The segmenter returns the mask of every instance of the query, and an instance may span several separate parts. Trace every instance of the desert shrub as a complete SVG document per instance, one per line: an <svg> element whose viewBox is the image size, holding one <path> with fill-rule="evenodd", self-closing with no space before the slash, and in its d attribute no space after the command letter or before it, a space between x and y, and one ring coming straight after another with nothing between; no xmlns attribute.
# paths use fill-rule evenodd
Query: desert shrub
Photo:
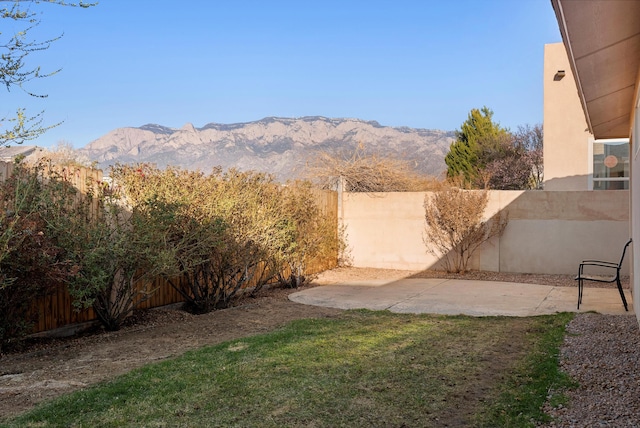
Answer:
<svg viewBox="0 0 640 428"><path fill-rule="evenodd" d="M43 181L41 166L32 168L17 164L12 175L0 184L0 349L14 339L18 339L31 330L33 321L29 318L34 300L59 287L74 273L74 267L66 258L65 250L50 232L48 225L48 214L59 202L76 191L55 176Z"/></svg>
<svg viewBox="0 0 640 428"><path fill-rule="evenodd" d="M136 212L130 212L111 202L102 204L103 213L77 228L74 234L73 254L74 260L79 267L78 272L68 286L78 308L91 306L102 324L109 330L118 330L127 316L144 301L151 297L154 290L150 289L144 279L151 277L155 272L149 261L150 246L151 242L147 235L149 224Z"/></svg>
<svg viewBox="0 0 640 428"><path fill-rule="evenodd" d="M344 190L350 192L400 192L433 190L440 187L440 182L434 178L419 174L413 169L408 161L395 158L387 154L367 153L364 144L359 144L353 152L332 153L322 152L318 154L308 168L308 177L322 189L333 190L337 189L341 180L344 186Z"/></svg>
<svg viewBox="0 0 640 428"><path fill-rule="evenodd" d="M196 266L194 271L183 272L182 288L187 287L190 294L199 298L188 301L194 309L200 312L227 307L240 292L250 288L259 289L276 276L278 271L276 251L289 245L290 239L289 224L283 221L280 214L278 195L278 185L266 174L231 170L224 173L218 171L206 178L208 194L201 207L207 213L206 222L217 226L217 236L209 252L206 262Z"/></svg>
<svg viewBox="0 0 640 428"><path fill-rule="evenodd" d="M74 275L68 278L67 285L73 304L78 310L91 307L104 327L110 330L117 330L125 319L136 307L150 296L152 291L142 286L144 278L155 273L149 261L150 243L150 226L145 217L123 205L120 200L120 195L106 184L106 183L87 183L88 193L80 195L77 191L63 200L56 201L48 211L48 227L51 233L65 250L66 256L74 268ZM69 174L69 166L64 170Z"/></svg>
<svg viewBox="0 0 640 428"><path fill-rule="evenodd" d="M488 220L483 220L483 215L488 202L488 192L483 190L465 190L455 187L451 187L446 189L426 195L424 204L426 225L423 239L429 253L440 258L442 266L449 272L463 272L467 270L469 260L480 245L492 238L501 235L506 227L508 220L507 214L499 213Z"/></svg>
<svg viewBox="0 0 640 428"><path fill-rule="evenodd" d="M221 251L216 254L216 262L219 267L215 281L230 281L228 286L233 293L245 285L252 284L254 292L275 279L282 269L281 262L284 256L290 253L295 245L295 224L283 209L282 186L274 181L270 175L253 172L241 172L233 169L218 176L222 192L219 198L219 215L224 218L229 225L229 247L232 251Z"/></svg>
<svg viewBox="0 0 640 428"><path fill-rule="evenodd" d="M203 201L210 195L210 189L206 187L206 177L200 173L171 168L160 170L148 165L127 166L119 165L111 170L111 176L118 192L123 195L123 201L130 210L137 213L150 225L149 230L148 260L157 272L168 280L194 308L200 306L206 307L211 300L209 290L201 273L203 266L208 264L214 247L222 244L221 234L224 230L224 225L219 222L204 209Z"/></svg>
<svg viewBox="0 0 640 428"><path fill-rule="evenodd" d="M308 273L308 268L311 263L330 260L336 263L340 247L340 241L337 228L337 219L327 216L318 205L316 195L311 183L307 181L297 181L289 183L282 191L282 196L284 215L292 225L293 238L289 247L282 255L284 267L279 274L280 283L289 287L295 288L312 279Z"/></svg>
<svg viewBox="0 0 640 428"><path fill-rule="evenodd" d="M304 276L306 266L313 257L323 257L336 247L336 234L313 200L310 184L295 183L285 187L276 183L270 175L256 172L243 172L233 169L228 171L214 170L210 175L170 167L162 171L149 165L118 165L112 173L114 181L126 197L130 209L145 216L151 226L152 251L151 263L184 298L190 311L199 313L226 307L239 295L248 290L254 293L266 284L278 280L299 283Z"/></svg>
<svg viewBox="0 0 640 428"><path fill-rule="evenodd" d="M241 290L251 287L257 289L276 276L279 270L277 252L287 248L291 240L290 226L281 216L279 186L268 175L234 170L226 172L215 170L211 175L174 168L162 170L146 165L118 166L114 172L114 180L122 186L132 209L137 209L149 218L154 227L153 236L155 253L153 257L155 267L183 297L193 312L204 312L228 306Z"/></svg>

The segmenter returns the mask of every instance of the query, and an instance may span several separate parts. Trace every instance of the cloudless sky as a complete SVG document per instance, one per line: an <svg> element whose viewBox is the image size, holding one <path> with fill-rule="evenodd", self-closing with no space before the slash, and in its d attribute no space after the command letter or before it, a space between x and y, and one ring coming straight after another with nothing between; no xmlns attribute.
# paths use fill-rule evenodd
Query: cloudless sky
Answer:
<svg viewBox="0 0 640 428"><path fill-rule="evenodd" d="M152 123L178 128L189 122L200 128L210 122L233 123L253 121L269 116L292 117L310 116L345 117L377 121L383 125L448 130L458 129L471 109L487 106L494 111L494 120L509 128L542 122L543 76L543 44L562 41L552 7L549 0L391 0L286 1L208 0L178 1L153 0L101 0L97 6L84 9L41 4L32 6L43 22L31 34L39 39L65 34L47 50L30 55L30 65L41 65L44 72L63 68L59 74L27 84L31 92L48 94L47 98L35 99L14 88L10 93L0 87L0 117L14 114L17 107L26 107L29 114L45 110L45 125L65 121L30 144L49 146L62 139L80 148L118 127L137 126ZM0 20L3 36L20 28L13 23Z"/></svg>

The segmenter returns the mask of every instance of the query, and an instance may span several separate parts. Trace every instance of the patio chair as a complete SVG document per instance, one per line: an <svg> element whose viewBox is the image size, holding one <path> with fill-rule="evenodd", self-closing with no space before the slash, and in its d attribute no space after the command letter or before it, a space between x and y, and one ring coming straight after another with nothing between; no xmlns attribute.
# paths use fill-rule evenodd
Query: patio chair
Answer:
<svg viewBox="0 0 640 428"><path fill-rule="evenodd" d="M577 308L580 309L580 305L582 301L584 281L590 281L606 283L611 283L616 282L625 310L628 311L628 307L625 295L624 294L620 278L620 273L624 258L627 250L632 241L630 238L623 248L622 255L618 263L606 261L594 260L584 260L579 266L578 276L574 279L578 281L578 303ZM586 269L591 271L596 270L610 272L608 275L594 274L585 272ZM590 267L587 269L584 267Z"/></svg>

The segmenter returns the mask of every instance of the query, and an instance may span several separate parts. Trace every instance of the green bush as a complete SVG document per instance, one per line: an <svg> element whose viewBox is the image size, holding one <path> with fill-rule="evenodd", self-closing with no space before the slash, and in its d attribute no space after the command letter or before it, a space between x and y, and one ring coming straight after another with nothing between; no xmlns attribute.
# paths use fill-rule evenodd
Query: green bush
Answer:
<svg viewBox="0 0 640 428"><path fill-rule="evenodd" d="M57 287L66 286L77 309L92 307L106 329L116 330L133 310L152 295L149 278L161 275L182 295L191 311L199 313L229 306L235 297L248 290L254 293L268 283L276 281L296 287L309 278L307 267L315 260L335 259L339 243L335 219L327 217L316 204L311 185L305 181L282 186L265 173L214 170L210 175L173 168L162 170L146 165L114 167L112 171L112 185L88 183L89 194L82 194L54 168L41 164L33 167L19 165L12 177L0 184L0 340L3 344L28 332L34 299Z"/></svg>
<svg viewBox="0 0 640 428"><path fill-rule="evenodd" d="M297 181L288 184L282 191L282 197L284 215L292 226L293 237L291 246L282 255L285 269L280 271L279 279L282 284L289 287L296 288L310 279L308 268L314 262L325 262L336 263L341 243L337 228L337 219L333 216L329 216L321 210L317 203L317 190L313 189L311 183L306 181Z"/></svg>
<svg viewBox="0 0 640 428"><path fill-rule="evenodd" d="M75 267L66 257L65 249L61 246L49 228L49 215L54 208L56 202L74 194L75 190L55 176L46 181L42 179L42 167L29 167L17 165L13 174L0 184L0 351L12 341L21 337L31 330L33 322L29 317L34 300L59 287L74 273Z"/></svg>
<svg viewBox="0 0 640 428"><path fill-rule="evenodd" d="M314 202L308 184L294 183L283 187L267 174L252 172L242 172L234 169L224 172L216 170L210 175L174 168L160 169L147 165L128 166L118 165L112 172L114 180L119 183L130 209L144 213L151 224L154 254L152 258L156 268L181 294L193 312L207 312L214 309L227 307L240 293L249 289L255 292L268 283L278 280L291 283L292 277L297 284L304 277L305 267L310 259L337 249L337 235Z"/></svg>
<svg viewBox="0 0 640 428"><path fill-rule="evenodd" d="M63 249L66 259L73 267L73 273L65 281L74 306L77 310L92 307L103 326L109 330L117 330L125 319L139 304L150 296L151 292L141 287L141 279L154 274L148 261L149 246L148 225L144 223L138 213L130 211L120 202L118 193L99 183L87 183L87 194L81 194L72 186L57 175L54 168L48 171L42 182L64 184L68 191L57 193L46 200L42 211L46 213L48 232Z"/></svg>

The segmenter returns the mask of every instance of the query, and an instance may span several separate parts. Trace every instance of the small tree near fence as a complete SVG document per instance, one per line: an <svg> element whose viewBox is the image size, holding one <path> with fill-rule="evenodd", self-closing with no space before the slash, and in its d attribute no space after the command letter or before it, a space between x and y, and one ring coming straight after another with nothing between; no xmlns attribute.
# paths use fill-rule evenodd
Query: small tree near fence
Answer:
<svg viewBox="0 0 640 428"><path fill-rule="evenodd" d="M449 272L465 272L468 268L469 261L476 250L485 242L494 237L500 236L505 230L509 217L503 213L498 213L488 220L483 220L483 215L488 202L488 192L479 190L473 191L452 187L445 190L434 192L426 196L424 204L426 225L423 238L428 253L440 258L442 266Z"/></svg>

